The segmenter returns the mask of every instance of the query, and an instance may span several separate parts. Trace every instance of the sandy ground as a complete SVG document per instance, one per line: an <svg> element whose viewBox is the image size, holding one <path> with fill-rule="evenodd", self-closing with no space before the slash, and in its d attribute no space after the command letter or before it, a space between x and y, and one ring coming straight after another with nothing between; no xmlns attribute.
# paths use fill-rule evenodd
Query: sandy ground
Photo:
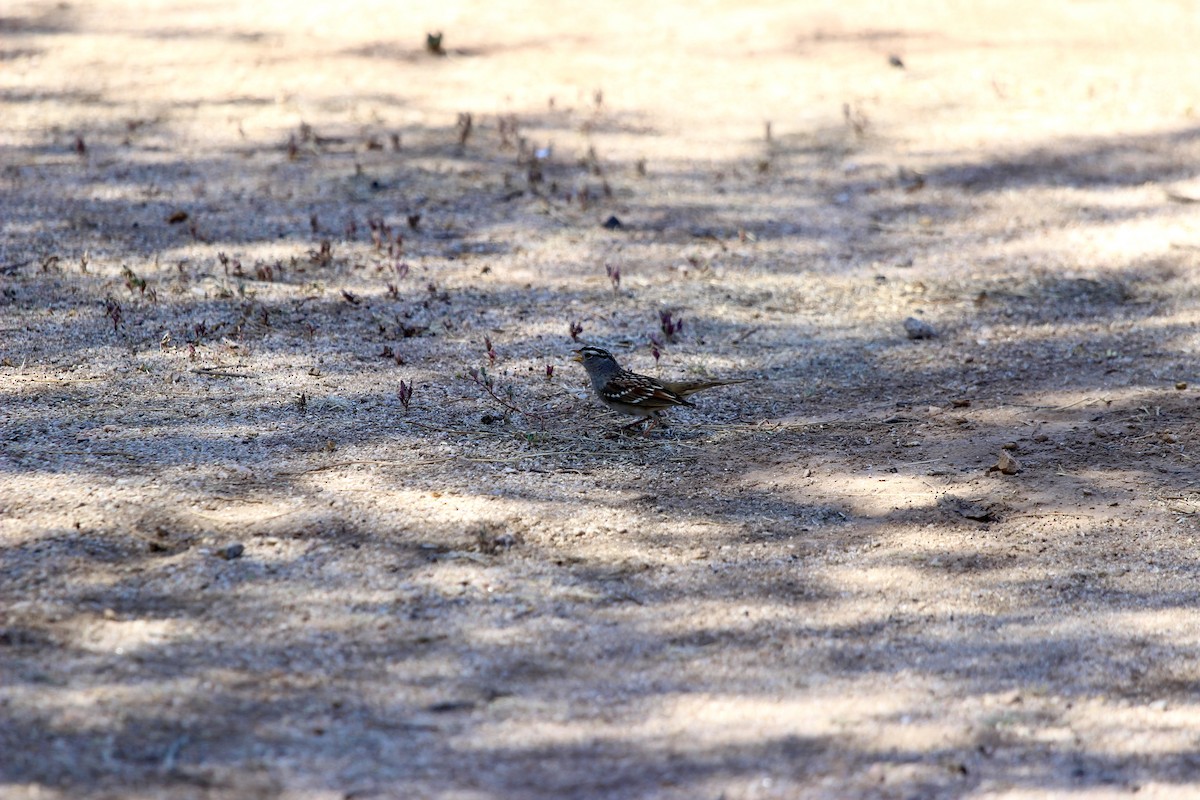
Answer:
<svg viewBox="0 0 1200 800"><path fill-rule="evenodd" d="M252 3L11 3L0 18L0 798L878 798L1191 797L1200 791L1200 474L1197 470L1200 209L1200 18L1189 3L1062 2L898 3L606 3L570 11L556 3ZM569 358L573 331L650 375L753 377L753 383L711 390L648 436L622 436ZM931 325L935 338L908 339L906 318ZM431 31L443 31L441 55L425 48ZM669 338L661 314L684 326Z"/></svg>

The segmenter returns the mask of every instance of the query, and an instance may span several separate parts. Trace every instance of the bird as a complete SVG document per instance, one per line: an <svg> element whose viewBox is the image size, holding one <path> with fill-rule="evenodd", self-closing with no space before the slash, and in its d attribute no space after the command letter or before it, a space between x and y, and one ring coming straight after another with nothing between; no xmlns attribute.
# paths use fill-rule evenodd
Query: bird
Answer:
<svg viewBox="0 0 1200 800"><path fill-rule="evenodd" d="M746 382L750 379L711 380L671 382L663 381L622 368L610 352L596 346L587 346L574 351L573 360L582 364L599 399L610 408L622 413L636 416L640 418L624 428L634 427L647 419L651 420L650 428L663 411L675 406L696 407L686 398L697 392L715 387Z"/></svg>

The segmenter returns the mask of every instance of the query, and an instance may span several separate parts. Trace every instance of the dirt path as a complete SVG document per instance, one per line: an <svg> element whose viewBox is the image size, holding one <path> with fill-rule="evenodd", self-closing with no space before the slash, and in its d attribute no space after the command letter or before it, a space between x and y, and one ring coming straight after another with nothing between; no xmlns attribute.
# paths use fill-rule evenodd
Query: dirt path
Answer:
<svg viewBox="0 0 1200 800"><path fill-rule="evenodd" d="M1200 164L1199 19L1182 4L1008 2L946 12L940 3L762 4L608 4L567 14L558 3L329 6L154 3L17 3L0 18L0 798L660 798L1192 796L1200 783L1200 562L1197 558ZM755 377L752 383L710 391L649 437L621 437L569 358L573 331L650 375ZM934 338L908 339L906 318L932 326ZM426 49L425 33L441 30L443 55Z"/></svg>

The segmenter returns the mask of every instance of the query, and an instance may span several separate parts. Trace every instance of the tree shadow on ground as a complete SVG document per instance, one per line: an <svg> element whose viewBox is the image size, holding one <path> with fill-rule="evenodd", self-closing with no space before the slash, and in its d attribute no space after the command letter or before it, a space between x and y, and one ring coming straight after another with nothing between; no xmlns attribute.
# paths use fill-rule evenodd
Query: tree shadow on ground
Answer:
<svg viewBox="0 0 1200 800"><path fill-rule="evenodd" d="M1197 604L1195 551L1159 506L1197 491L1186 443L1195 439L1194 400L1170 387L1189 366L1173 345L1195 334L1167 311L1196 295L1183 260L1152 256L1078 276L1016 264L986 275L908 277L893 265L915 252L927 258L986 259L990 239L1025 240L998 222L965 248L954 231L993 193L1066 187L1097 192L1191 177L1197 129L1051 143L979 165L952 160L914 180L877 169L830 171L828 164L865 145L844 129L765 149L765 161L638 166L587 155L538 159L482 122L473 139L450 127L405 127L399 151L389 151L388 130L314 120L310 132L200 156L147 145L117 126L43 147L6 147L2 372L5 512L12 519L0 555L6 610L0 625L0 658L8 675L0 709L0 779L99 796L125 789L219 797L333 787L353 796L457 792L550 797L713 793L770 777L786 790L826 776L835 749L844 781L888 779L898 793L951 797L1001 779L1018 788L1069 790L1190 780L1196 754L1170 751L1149 758L1029 733L1071 728L1070 703L1189 703L1196 648L1153 617ZM668 350L670 370L736 370L760 377L753 394L714 393L702 402L711 424L688 412L660 436L611 438L576 375L566 379L567 322L587 317L588 335L646 370L658 311L684 299L688 338ZM868 749L853 729L929 721L931 687L945 686L966 720L942 730L949 744ZM515 258L539 246L518 233L583 240L587 263L558 263L532 277ZM897 694L830 724L827 706L865 675L884 677ZM877 324L822 325L821 314L868 296L887 312ZM1074 537L1047 538L1042 518L1086 512L1099 503L1125 503L1129 517L1081 515ZM915 306L933 309L940 337L910 342L897 324ZM506 410L465 376L471 366L491 368L503 396L548 418ZM651 136L634 118L600 117L591 131ZM1024 478L986 471L1007 444L1024 463ZM543 132L577 124L577 116L528 113L526 128ZM918 605L929 593L957 598L962 612L929 614ZM642 200L638 187L654 181L679 187L677 201ZM1147 213L1131 206L1092 216L1102 229ZM600 267L619 252L626 283L615 292ZM419 384L411 410L395 396L399 379ZM1121 493L1132 463L1148 499ZM840 210L817 221L805 214L824 202ZM76 271L83 251L97 254L91 272ZM1166 201L1154 213L1173 219L1185 212ZM1057 569L1066 553L1087 568Z"/></svg>

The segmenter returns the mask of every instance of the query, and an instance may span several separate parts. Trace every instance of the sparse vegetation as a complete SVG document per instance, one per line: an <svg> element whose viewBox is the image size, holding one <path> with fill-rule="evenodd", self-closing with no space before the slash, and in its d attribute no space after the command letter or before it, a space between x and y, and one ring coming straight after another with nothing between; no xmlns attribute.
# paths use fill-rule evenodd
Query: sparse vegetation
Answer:
<svg viewBox="0 0 1200 800"><path fill-rule="evenodd" d="M1102 4L908 5L897 23L854 1L830 14L799 4L666 5L632 20L622 6L579 15L535 1L518 15L477 4L399 11L310 4L289 17L241 3L214 15L168 0L146 12L132 3L16 5L2 14L0 200L0 793L61 798L412 797L904 797L1193 792L1197 442L1197 127L1185 77L1200 63L1187 4ZM628 436L570 352L601 345L664 387L729 380Z"/></svg>

